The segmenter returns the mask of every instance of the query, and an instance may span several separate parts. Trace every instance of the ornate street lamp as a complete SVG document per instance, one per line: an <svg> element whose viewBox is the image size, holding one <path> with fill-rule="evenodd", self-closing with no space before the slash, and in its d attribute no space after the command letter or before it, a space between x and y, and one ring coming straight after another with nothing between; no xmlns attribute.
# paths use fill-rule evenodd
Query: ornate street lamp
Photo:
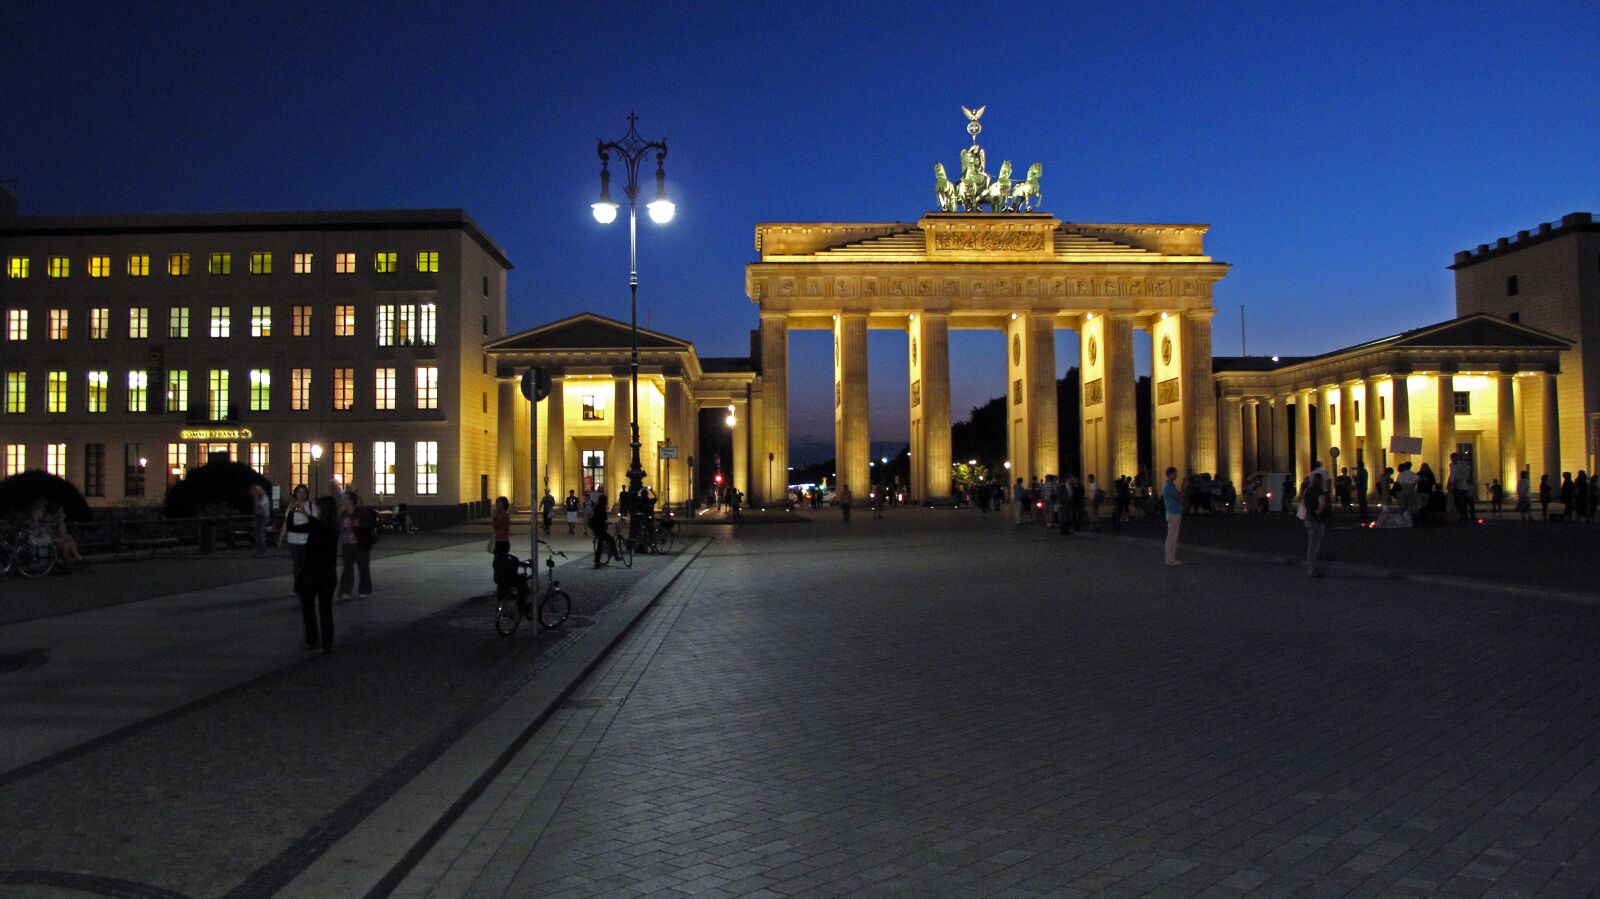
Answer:
<svg viewBox="0 0 1600 899"><path fill-rule="evenodd" d="M639 362L637 332L637 200L640 190L638 182L639 163L654 150L657 164L655 199L646 205L651 220L659 224L670 222L675 212L675 206L666 196L663 165L667 150L666 141L645 141L636 132L637 115L629 113L630 130L620 141L598 143L598 154L602 163L600 199L591 206L596 222L607 225L615 220L619 206L611 197L609 163L612 152L623 162L627 178L625 190L629 209L630 271L631 391L631 461L627 475L630 519L636 514L637 499L643 488L644 474L640 453L638 381Z"/></svg>

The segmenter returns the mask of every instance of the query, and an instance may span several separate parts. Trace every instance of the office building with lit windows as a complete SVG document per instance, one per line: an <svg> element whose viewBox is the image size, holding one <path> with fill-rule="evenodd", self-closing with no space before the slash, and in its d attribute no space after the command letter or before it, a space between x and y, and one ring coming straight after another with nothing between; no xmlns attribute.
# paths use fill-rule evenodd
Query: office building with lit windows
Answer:
<svg viewBox="0 0 1600 899"><path fill-rule="evenodd" d="M78 484L92 505L157 502L186 469L221 454L255 467L286 492L295 484L340 479L376 502L447 506L488 497L497 473L498 392L483 344L504 336L507 259L502 249L461 210L54 216L19 216L14 191L0 185L0 373L4 390L0 414L0 476L40 467Z"/></svg>

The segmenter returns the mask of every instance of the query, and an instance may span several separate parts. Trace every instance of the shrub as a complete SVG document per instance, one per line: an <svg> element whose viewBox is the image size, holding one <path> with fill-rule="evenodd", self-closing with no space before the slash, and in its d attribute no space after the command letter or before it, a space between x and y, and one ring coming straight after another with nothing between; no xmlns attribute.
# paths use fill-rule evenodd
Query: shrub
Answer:
<svg viewBox="0 0 1600 899"><path fill-rule="evenodd" d="M237 462L212 462L191 470L186 477L167 492L164 513L169 518L188 518L221 514L251 514L252 508L249 487L257 484L270 494L272 483L248 466Z"/></svg>
<svg viewBox="0 0 1600 899"><path fill-rule="evenodd" d="M72 483L39 469L23 471L0 482L0 517L26 517L35 503L42 498L49 506L63 507L67 521L89 521L92 516L89 506L79 490Z"/></svg>

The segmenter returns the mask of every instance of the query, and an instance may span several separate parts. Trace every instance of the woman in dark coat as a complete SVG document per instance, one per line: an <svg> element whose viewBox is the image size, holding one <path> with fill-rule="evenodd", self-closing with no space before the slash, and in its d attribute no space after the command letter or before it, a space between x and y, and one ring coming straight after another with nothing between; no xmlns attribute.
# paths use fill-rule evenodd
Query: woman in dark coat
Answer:
<svg viewBox="0 0 1600 899"><path fill-rule="evenodd" d="M337 584L338 540L338 516L332 497L321 497L316 500L316 514L307 527L308 536L303 563L294 588L301 600L305 632L305 645L314 649L320 642L324 653L331 652L334 632L332 612L334 590Z"/></svg>

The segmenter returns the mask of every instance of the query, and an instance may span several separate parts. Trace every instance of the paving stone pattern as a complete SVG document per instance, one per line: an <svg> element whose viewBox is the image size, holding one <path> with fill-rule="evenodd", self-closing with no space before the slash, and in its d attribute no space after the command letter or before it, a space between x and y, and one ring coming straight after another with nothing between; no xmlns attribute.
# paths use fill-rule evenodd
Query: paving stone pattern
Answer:
<svg viewBox="0 0 1600 899"><path fill-rule="evenodd" d="M1600 886L1600 611L1593 607L1378 578L1309 580L1279 561L1194 556L1181 568L1161 566L1159 547L1137 539L1062 538L1038 528L1014 529L996 515L901 512L886 520L743 529L708 551L419 865L397 896L1584 896Z"/></svg>

